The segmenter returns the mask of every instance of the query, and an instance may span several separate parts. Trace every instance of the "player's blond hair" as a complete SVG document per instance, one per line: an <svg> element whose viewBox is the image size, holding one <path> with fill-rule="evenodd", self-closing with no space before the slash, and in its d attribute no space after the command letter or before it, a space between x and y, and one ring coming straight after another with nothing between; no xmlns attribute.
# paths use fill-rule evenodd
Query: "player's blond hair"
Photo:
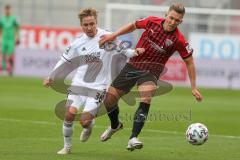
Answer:
<svg viewBox="0 0 240 160"><path fill-rule="evenodd" d="M82 10L81 10L79 14L78 15L79 20L80 18L80 21L81 23L84 17L92 16L96 19L97 19L97 15L98 11L96 9L92 8L86 8Z"/></svg>
<svg viewBox="0 0 240 160"><path fill-rule="evenodd" d="M185 8L183 4L181 3L172 3L174 4L170 4L172 5L170 6L168 11L174 10L175 11L180 14L184 15L185 13Z"/></svg>

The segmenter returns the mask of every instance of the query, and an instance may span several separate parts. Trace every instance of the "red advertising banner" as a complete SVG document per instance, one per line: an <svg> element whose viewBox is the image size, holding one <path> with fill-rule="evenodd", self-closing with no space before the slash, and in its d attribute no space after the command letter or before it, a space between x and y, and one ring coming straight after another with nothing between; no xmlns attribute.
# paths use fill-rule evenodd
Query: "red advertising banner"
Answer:
<svg viewBox="0 0 240 160"><path fill-rule="evenodd" d="M65 48L76 36L82 30L79 28L65 28L55 27L35 26L22 26L20 32L20 39L21 43L19 47L25 49L41 49L57 50Z"/></svg>

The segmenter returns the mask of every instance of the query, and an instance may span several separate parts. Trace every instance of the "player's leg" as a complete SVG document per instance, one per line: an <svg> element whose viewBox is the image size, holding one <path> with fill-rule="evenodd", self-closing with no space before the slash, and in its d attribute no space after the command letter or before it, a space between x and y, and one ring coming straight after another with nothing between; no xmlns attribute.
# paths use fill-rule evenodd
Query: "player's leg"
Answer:
<svg viewBox="0 0 240 160"><path fill-rule="evenodd" d="M79 95L69 94L68 97L67 107L65 115L65 119L64 119L62 128L63 136L64 146L61 150L56 153L59 154L67 154L71 153L72 140L73 130L73 124L75 116L76 115L78 111L80 106L84 103L84 97L83 97Z"/></svg>
<svg viewBox="0 0 240 160"><path fill-rule="evenodd" d="M112 135L118 131L122 129L123 129L123 125L121 121L120 123L119 116L119 109L118 105L119 104L115 105L113 110L108 113L108 116L110 120L111 124L105 131L101 134L100 139L102 142L106 141L111 138Z"/></svg>
<svg viewBox="0 0 240 160"><path fill-rule="evenodd" d="M119 120L118 114L119 115L118 101L123 94L124 96L124 92L115 88L111 86L110 86L106 94L103 104L106 110L111 123L111 125L101 134L100 139L101 141L105 141L109 139L114 133L123 128L123 125Z"/></svg>
<svg viewBox="0 0 240 160"><path fill-rule="evenodd" d="M1 59L2 57L1 62L2 73L4 74L5 71L7 67L6 66L6 60L7 48L7 44L4 42L2 42L2 49L1 47L2 55Z"/></svg>
<svg viewBox="0 0 240 160"><path fill-rule="evenodd" d="M114 109L108 113L108 116L111 122L111 128L113 129L122 128L122 124L119 120L119 107L117 103L114 107Z"/></svg>
<svg viewBox="0 0 240 160"><path fill-rule="evenodd" d="M124 91L114 87L115 86L110 86L108 89L108 90L105 97L104 102L103 102L106 109L108 113L113 112L111 111L115 110L116 104L117 106L118 101L121 97L121 96L125 94L125 92Z"/></svg>
<svg viewBox="0 0 240 160"><path fill-rule="evenodd" d="M105 106L109 106L108 102L112 103L111 105L111 109L110 109L107 107L108 116L110 120L111 124L111 128L114 129L116 129L123 125L121 123L120 125L119 118L119 110L118 101L123 94L124 96L125 92L123 91L118 89L111 86L110 86L108 90L107 94L105 98L104 103Z"/></svg>
<svg viewBox="0 0 240 160"><path fill-rule="evenodd" d="M80 141L82 142L86 142L89 138L92 132L92 130L94 126L95 122L94 115L93 115L89 112L85 112L85 111L81 114L81 118L80 123L83 128L83 129L80 135ZM89 120L86 121L86 119L87 119ZM82 120L83 118L84 120Z"/></svg>
<svg viewBox="0 0 240 160"><path fill-rule="evenodd" d="M145 121L147 117L151 101L151 99L154 94L156 90L156 85L154 82L148 81L150 82L145 82L142 84L138 86L138 90L140 95L140 103L138 108L135 113L132 134L130 137L130 139L134 137L137 137L143 127Z"/></svg>
<svg viewBox="0 0 240 160"><path fill-rule="evenodd" d="M9 75L12 76L13 76L14 64L14 53L13 53L9 55L8 54L6 59L7 63L7 70Z"/></svg>
<svg viewBox="0 0 240 160"><path fill-rule="evenodd" d="M3 63L2 53L0 51L0 75L3 69L3 65L2 67Z"/></svg>
<svg viewBox="0 0 240 160"><path fill-rule="evenodd" d="M77 112L77 110L75 106L69 106L65 114L65 118L63 122L62 129L63 136L64 146L62 149L57 152L57 154L69 154L71 153L71 149L72 143L71 144L73 132L73 123L75 115Z"/></svg>
<svg viewBox="0 0 240 160"><path fill-rule="evenodd" d="M94 97L87 97L86 102L84 106L83 113L81 113L80 122L80 123L83 128L83 129L80 136L80 141L85 142L88 140L92 132L93 127L95 123L95 119L94 119L98 112L101 102L102 101ZM100 95L99 97L101 97Z"/></svg>
<svg viewBox="0 0 240 160"><path fill-rule="evenodd" d="M3 67L2 65L4 71L5 69L7 72L8 67L7 58L7 54L5 53L4 52L2 57L3 59Z"/></svg>
<svg viewBox="0 0 240 160"><path fill-rule="evenodd" d="M119 130L123 128L123 124L119 121L119 110L118 101L123 94L124 96L125 92L123 90L115 88L116 84L119 83L117 79L112 85L114 86L110 86L107 92L106 96L104 100L104 104L106 108L108 116L110 120L111 124L103 133L100 137L101 141L106 141L111 138L112 135Z"/></svg>
<svg viewBox="0 0 240 160"><path fill-rule="evenodd" d="M6 58L6 65L8 74L11 76L13 75L14 63L14 41L8 43Z"/></svg>
<svg viewBox="0 0 240 160"><path fill-rule="evenodd" d="M13 55L7 54L5 54L4 57L5 67L7 72L9 76L12 76L13 74Z"/></svg>
<svg viewBox="0 0 240 160"><path fill-rule="evenodd" d="M122 70L120 73L109 88L106 96L104 102L104 104L108 112L108 115L111 122L111 126L109 126L101 136L101 138L100 136L101 141L106 141L111 138L112 135L119 130L123 128L123 126L121 122L119 120L119 116L118 118L119 112L118 101L120 98L122 96L127 93L133 88L137 81L139 77L138 76L135 72L139 72L129 64L127 64Z"/></svg>
<svg viewBox="0 0 240 160"><path fill-rule="evenodd" d="M151 101L151 99L155 92L157 87L157 83L154 78L153 76L151 79L151 75L147 75L149 76L145 76L145 78L140 79L138 85L138 89L140 96L140 103L138 108L135 113L134 118L132 132L131 136L130 136L128 144L127 149L131 151L135 149L140 149L143 147L143 143L140 141L137 138L141 131L147 118Z"/></svg>
<svg viewBox="0 0 240 160"><path fill-rule="evenodd" d="M117 105L118 101L121 97L122 96L129 92L135 85L137 81L139 78L139 70L135 69L132 65L128 64L126 64L119 74L108 89L106 96L104 100L104 104L106 108L109 113L115 109Z"/></svg>

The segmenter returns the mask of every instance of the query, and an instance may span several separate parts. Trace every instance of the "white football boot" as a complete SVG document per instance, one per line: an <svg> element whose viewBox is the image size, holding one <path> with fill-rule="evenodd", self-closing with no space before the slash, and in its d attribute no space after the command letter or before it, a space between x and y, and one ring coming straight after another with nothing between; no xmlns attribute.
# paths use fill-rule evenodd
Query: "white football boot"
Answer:
<svg viewBox="0 0 240 160"><path fill-rule="evenodd" d="M71 148L69 147L65 147L63 148L57 152L57 154L62 155L70 154L71 152Z"/></svg>
<svg viewBox="0 0 240 160"><path fill-rule="evenodd" d="M116 129L112 129L110 125L103 133L100 137L100 139L102 142L106 141L111 138L112 135L118 131L122 129L123 129L123 125L120 121L119 124L117 128Z"/></svg>
<svg viewBox="0 0 240 160"><path fill-rule="evenodd" d="M132 138L128 141L127 150L132 151L136 149L141 149L143 147L143 143L142 142L137 139L139 138L134 137Z"/></svg>
<svg viewBox="0 0 240 160"><path fill-rule="evenodd" d="M92 129L95 123L95 122L94 118L88 128L83 128L83 129L80 136L80 141L82 142L86 142L90 136L92 132Z"/></svg>

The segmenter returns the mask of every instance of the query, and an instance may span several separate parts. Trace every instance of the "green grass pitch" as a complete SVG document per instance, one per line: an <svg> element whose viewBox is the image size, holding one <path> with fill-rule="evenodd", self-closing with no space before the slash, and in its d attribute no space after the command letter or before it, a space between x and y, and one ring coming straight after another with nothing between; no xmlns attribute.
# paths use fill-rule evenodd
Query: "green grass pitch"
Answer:
<svg viewBox="0 0 240 160"><path fill-rule="evenodd" d="M25 78L14 78L0 77L0 160L78 160L82 159L95 160L159 160L240 160L240 91L216 89L200 89L204 97L203 102L199 103L192 97L190 89L175 87L170 93L154 98L150 111L151 116L145 126L139 137L139 139L145 143L143 149L130 152L126 150L126 147L131 130L132 124L131 118L137 106L128 107L124 102L120 102L120 115L124 124L124 129L116 134L108 141L104 143L100 141L99 136L109 124L107 115L97 118L96 125L90 138L86 143L80 143L79 138L81 128L79 124L75 123L73 142L72 154L63 156L55 154L62 146L62 121L55 116L54 109L55 104L67 97L50 89L43 88L41 79ZM206 125L209 130L209 139L203 146L194 146L188 143L185 138L185 131L188 125L195 122L200 122Z"/></svg>

